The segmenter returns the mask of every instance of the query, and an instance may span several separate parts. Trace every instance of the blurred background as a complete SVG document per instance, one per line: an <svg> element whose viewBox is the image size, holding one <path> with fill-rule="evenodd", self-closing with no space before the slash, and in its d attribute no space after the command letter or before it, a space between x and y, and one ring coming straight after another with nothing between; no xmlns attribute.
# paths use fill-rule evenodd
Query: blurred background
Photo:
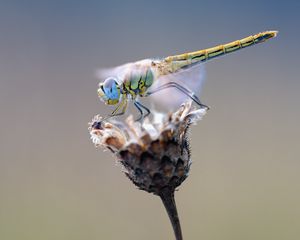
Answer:
<svg viewBox="0 0 300 240"><path fill-rule="evenodd" d="M249 48L206 64L207 79L200 99L212 108L199 124L191 129L191 141L193 163L190 175L176 194L177 203L185 239L227 240L267 240L297 240L300 235L300 107L299 52L300 22L299 13L300 5L298 1L155 1L67 1L1 0L0 5L0 215L0 240L22 240L136 239L173 239L173 232L167 216L159 198L136 189L120 170L111 154L95 148L89 138L88 123L97 113L106 114L112 110L97 98L97 79L94 72L99 68L116 66L131 61L152 57L161 57L208 47L238 39L266 30L279 30L278 37L266 43Z"/></svg>

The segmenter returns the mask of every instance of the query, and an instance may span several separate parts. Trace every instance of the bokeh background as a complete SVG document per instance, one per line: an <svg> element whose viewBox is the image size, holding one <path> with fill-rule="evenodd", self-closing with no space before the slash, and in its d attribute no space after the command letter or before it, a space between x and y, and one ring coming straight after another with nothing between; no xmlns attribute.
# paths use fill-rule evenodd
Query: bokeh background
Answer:
<svg viewBox="0 0 300 240"><path fill-rule="evenodd" d="M126 179L110 153L95 149L89 138L87 124L96 113L106 114L111 110L98 100L96 91L98 80L95 76L96 69L151 57L160 57L208 47L234 40L265 30L279 30L278 37L268 42L213 61L207 64L207 78L201 98L211 109L205 118L191 130L193 164L190 176L176 194L185 239L228 240L242 239L247 240L295 240L300 238L300 118L299 40L300 34L299 1L155 1L65 1L7 1L1 0L0 5L0 187L0 240L22 240L142 239L174 239L171 226L159 198L138 190Z"/></svg>

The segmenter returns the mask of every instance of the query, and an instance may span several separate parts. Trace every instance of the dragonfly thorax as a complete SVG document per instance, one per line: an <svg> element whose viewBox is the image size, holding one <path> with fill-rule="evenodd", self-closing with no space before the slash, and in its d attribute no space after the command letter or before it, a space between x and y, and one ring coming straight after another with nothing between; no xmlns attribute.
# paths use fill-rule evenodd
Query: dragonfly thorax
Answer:
<svg viewBox="0 0 300 240"><path fill-rule="evenodd" d="M126 95L131 95L132 98L135 98L137 96L144 96L149 87L153 84L154 76L152 69L150 67L148 68L140 68L132 70L127 74L123 82L123 90Z"/></svg>

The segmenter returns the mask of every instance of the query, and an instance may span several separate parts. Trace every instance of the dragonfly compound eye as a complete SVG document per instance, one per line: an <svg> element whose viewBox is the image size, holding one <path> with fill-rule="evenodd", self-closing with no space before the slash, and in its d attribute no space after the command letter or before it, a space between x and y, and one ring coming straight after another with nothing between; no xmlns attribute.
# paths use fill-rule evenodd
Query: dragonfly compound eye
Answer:
<svg viewBox="0 0 300 240"><path fill-rule="evenodd" d="M98 91L99 96L108 104L113 105L118 103L119 102L120 94L120 89L117 82L115 78L108 78L102 83L100 83Z"/></svg>
<svg viewBox="0 0 300 240"><path fill-rule="evenodd" d="M106 101L107 101L107 98L104 92L103 87L103 83L101 82L100 84L99 82L99 86L97 92L98 92L98 96L99 96L101 100Z"/></svg>

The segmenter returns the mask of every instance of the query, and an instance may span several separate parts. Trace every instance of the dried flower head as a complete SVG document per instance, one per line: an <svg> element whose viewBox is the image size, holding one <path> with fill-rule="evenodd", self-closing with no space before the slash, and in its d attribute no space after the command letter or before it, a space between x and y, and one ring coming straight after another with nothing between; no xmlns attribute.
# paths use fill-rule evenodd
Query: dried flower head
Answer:
<svg viewBox="0 0 300 240"><path fill-rule="evenodd" d="M154 113L154 117L151 122L148 117L142 123L133 121L132 115L127 119L125 123L114 120L107 122L103 122L101 116L96 116L90 124L89 129L93 143L97 146L103 146L109 149L116 155L123 166L126 174L140 189L156 194L160 194L160 189L167 186L174 189L180 185L187 177L191 164L189 143L187 133L190 125L200 119L206 113L206 109L193 109L190 101L181 106L179 110L166 116L159 113Z"/></svg>
<svg viewBox="0 0 300 240"><path fill-rule="evenodd" d="M92 141L97 146L101 146L110 150L115 154L122 165L125 173L132 182L141 189L161 197L170 217L177 239L182 239L179 221L174 199L174 191L187 177L190 169L191 161L191 157L188 136L188 130L190 125L196 123L206 112L206 108L198 109L192 107L192 102L188 101L181 106L176 112L167 114L154 113L152 121L147 117L143 122L134 122L132 115L126 119L125 123L117 120L103 121L99 115L95 116L89 125L89 129Z"/></svg>

